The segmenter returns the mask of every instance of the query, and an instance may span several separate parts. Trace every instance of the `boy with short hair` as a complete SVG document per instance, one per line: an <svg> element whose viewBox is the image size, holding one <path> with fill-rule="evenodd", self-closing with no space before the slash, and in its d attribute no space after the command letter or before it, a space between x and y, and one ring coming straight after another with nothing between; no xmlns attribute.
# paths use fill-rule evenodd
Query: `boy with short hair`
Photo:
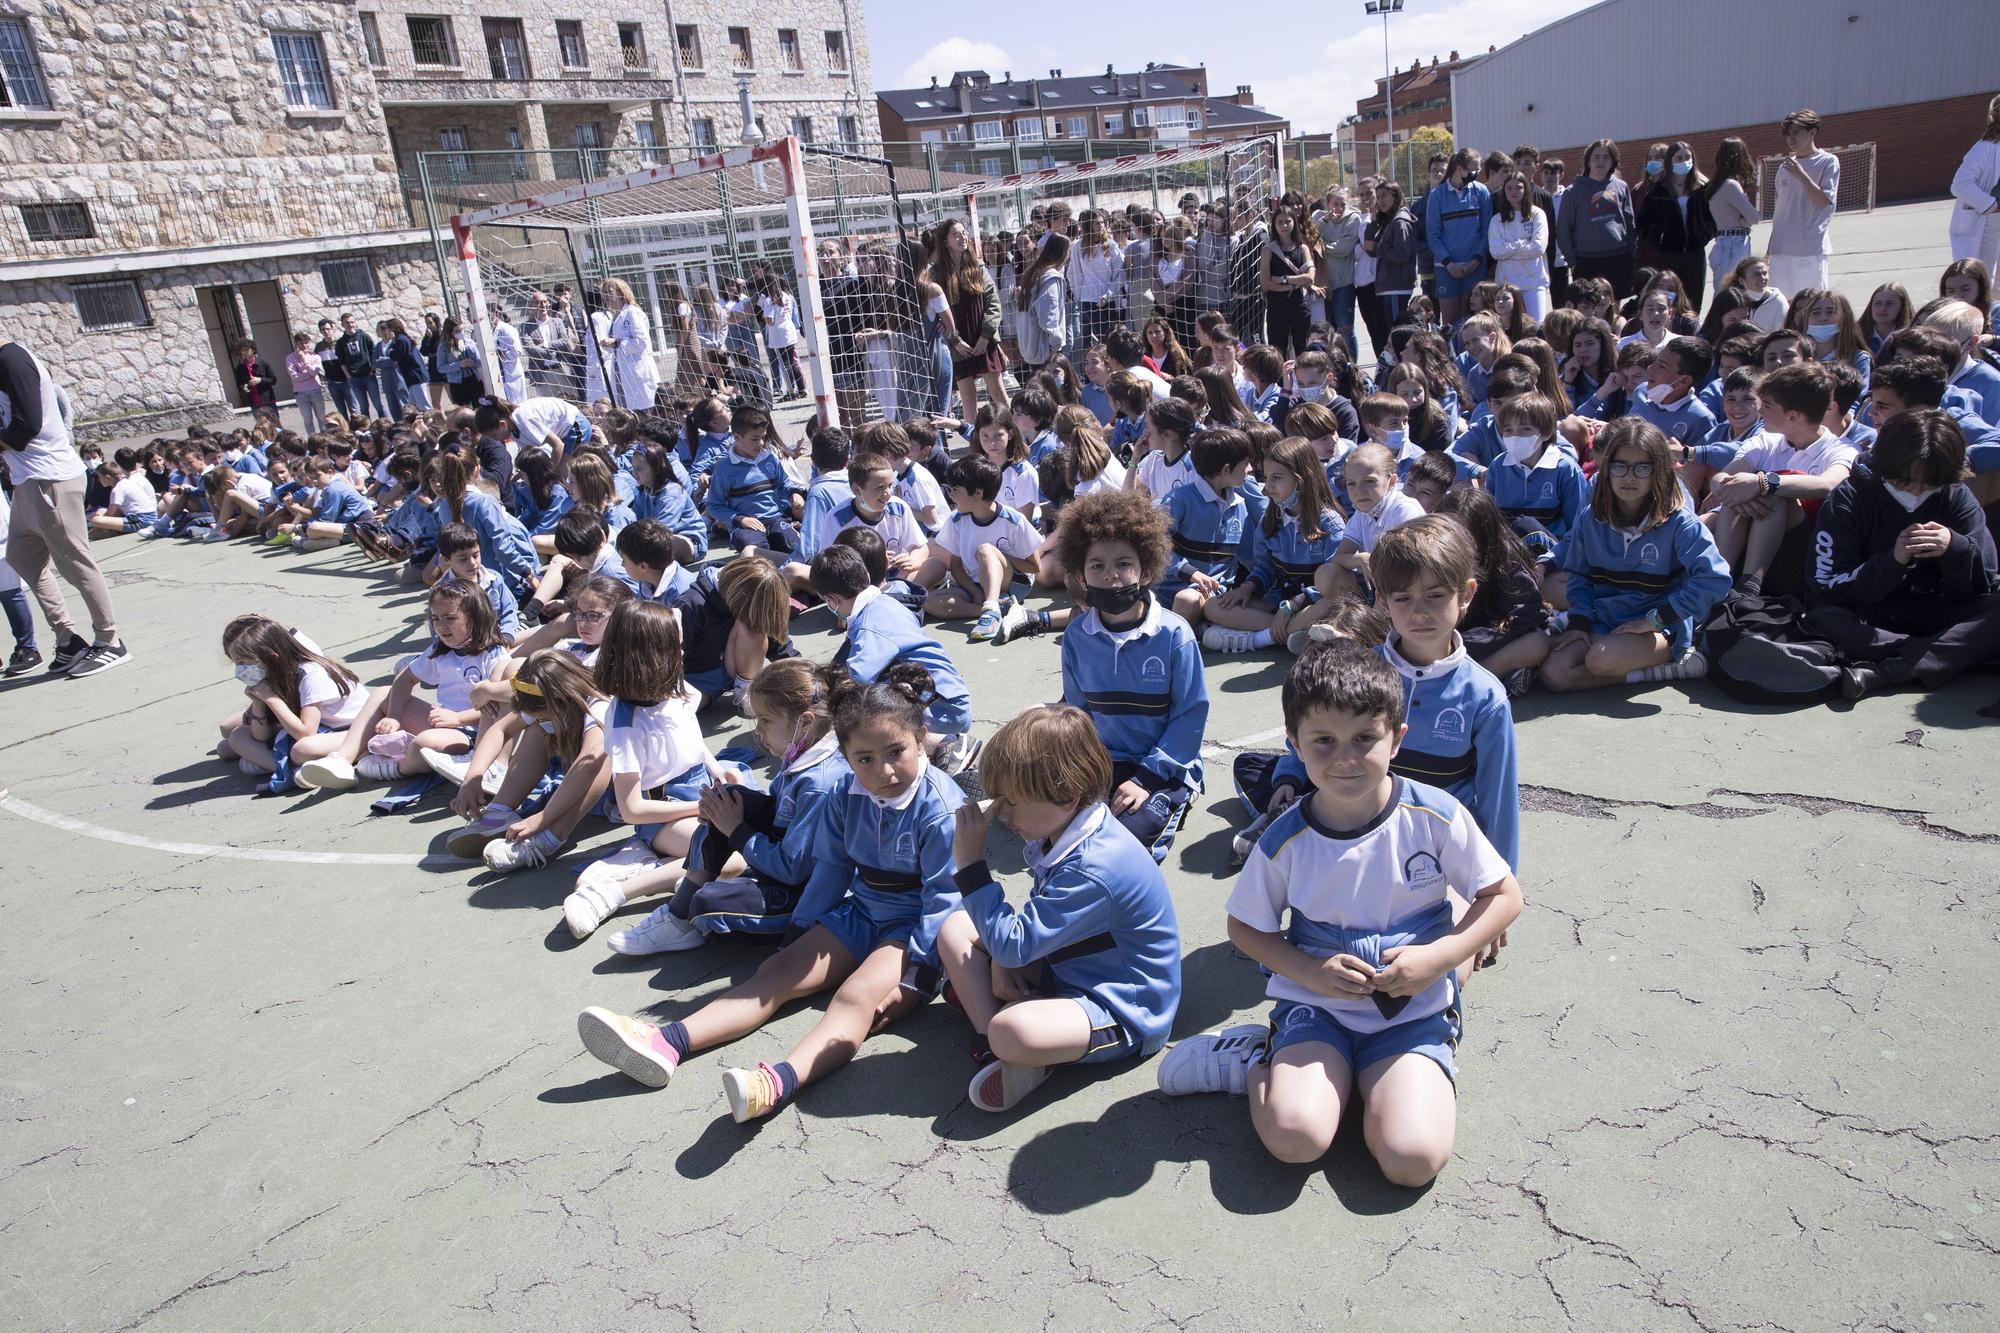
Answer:
<svg viewBox="0 0 2000 1333"><path fill-rule="evenodd" d="M1297 434L1288 427L1291 412L1297 407L1309 404L1318 405L1332 413L1336 426L1336 433L1350 439L1358 438L1360 428L1355 405L1340 393L1334 379L1334 359L1328 351L1313 349L1301 353L1292 365L1292 392L1278 399L1270 416L1271 424L1288 433Z"/></svg>
<svg viewBox="0 0 2000 1333"><path fill-rule="evenodd" d="M1410 463L1408 473L1402 484L1402 490L1407 497L1415 501L1426 514L1433 513L1457 479L1458 463L1448 454L1427 452Z"/></svg>
<svg viewBox="0 0 2000 1333"><path fill-rule="evenodd" d="M1948 364L1934 357L1905 354L1875 364L1870 377L1871 413L1879 430L1899 412L1927 408L1940 408L1956 422L1966 442L1967 463L1972 475L1967 484L1983 508L2000 500L2000 430L1988 425L1978 414L1967 407L1948 402Z"/></svg>
<svg viewBox="0 0 2000 1333"><path fill-rule="evenodd" d="M1113 760L1111 813L1160 863L1164 858L1202 781L1201 745L1209 708L1199 647L1189 622L1166 611L1151 592L1172 554L1165 513L1132 491L1103 491L1080 497L1065 508L1055 537L1063 568L1081 584L1085 608L1064 632L1061 648L1063 701L1090 714Z"/></svg>
<svg viewBox="0 0 2000 1333"><path fill-rule="evenodd" d="M895 493L909 508L927 535L934 535L949 516L950 511L939 479L929 468L917 465L914 458L916 444L907 428L895 423L875 423L862 432L867 436L865 452L879 454L888 460L894 473ZM885 431L881 426L894 426Z"/></svg>
<svg viewBox="0 0 2000 1333"><path fill-rule="evenodd" d="M316 494L311 509L298 521L278 526L268 545L287 545L296 542L301 550L312 551L330 548L341 543L349 524L374 513L368 503L340 473L339 465L331 457L323 455L310 461L309 471ZM300 513L303 507L294 502L293 513Z"/></svg>
<svg viewBox="0 0 2000 1333"><path fill-rule="evenodd" d="M1787 533L1816 516L1820 503L1849 473L1858 452L1825 428L1824 420L1832 401L1832 379L1821 362L1806 361L1771 372L1759 385L1760 408L1767 430L1709 485L1711 509L1702 516L1714 535L1717 547L1736 574L1736 587L1746 594L1759 595Z"/></svg>
<svg viewBox="0 0 2000 1333"><path fill-rule="evenodd" d="M1460 375L1467 387L1468 400L1459 406L1469 416L1478 405L1486 401L1489 379L1500 352L1499 344L1505 336L1497 319L1488 313L1480 312L1466 318L1459 330L1459 339L1463 349L1455 359Z"/></svg>
<svg viewBox="0 0 2000 1333"><path fill-rule="evenodd" d="M630 582L634 584L640 596L670 605L695 582L695 573L683 567L676 558L676 535L658 520L644 519L628 524L617 533L615 546Z"/></svg>
<svg viewBox="0 0 2000 1333"><path fill-rule="evenodd" d="M1757 364L1767 372L1803 362L1816 361L1818 354L1816 344L1810 336L1789 328L1783 328L1767 334L1759 343Z"/></svg>
<svg viewBox="0 0 2000 1333"><path fill-rule="evenodd" d="M1636 394L1628 412L1656 425L1672 444L1687 446L1703 442L1715 427L1715 419L1696 397L1695 391L1706 381L1714 360L1709 343L1697 337L1670 338L1653 356L1648 367L1644 388Z"/></svg>
<svg viewBox="0 0 2000 1333"><path fill-rule="evenodd" d="M1942 333L1952 339L1961 353L1952 370L1950 385L1978 396L1979 414L1989 426L2000 427L2000 373L1981 354L1982 340L1987 330L1987 316L1966 301L1948 300L1937 304L1923 317L1924 326Z"/></svg>
<svg viewBox="0 0 2000 1333"><path fill-rule="evenodd" d="M955 462L947 475L953 511L934 543L934 555L915 577L918 583L934 589L924 607L925 614L942 621L977 617L969 636L974 641L1006 642L1003 625L1011 599L1007 591L1015 574L1033 575L1037 568L1036 555L1043 541L1039 533L1018 510L997 503L1001 473L991 460L975 453ZM1028 627L1025 615L1014 632L1038 633L1042 627Z"/></svg>
<svg viewBox="0 0 2000 1333"><path fill-rule="evenodd" d="M852 496L852 488L846 473L852 454L852 441L848 432L840 427L829 427L813 433L809 444L813 476L806 490L800 526L799 563L805 563L831 540L838 529L830 524L831 515Z"/></svg>
<svg viewBox="0 0 2000 1333"><path fill-rule="evenodd" d="M1372 442L1360 445L1348 455L1345 466L1346 489L1353 511L1334 557L1315 574L1315 585L1324 599L1337 600L1364 596L1370 552L1382 534L1423 514L1421 507L1398 487L1395 458L1384 445Z"/></svg>
<svg viewBox="0 0 2000 1333"><path fill-rule="evenodd" d="M1021 438L1028 443L1028 463L1038 465L1061 444L1052 430L1058 406L1047 392L1036 385L1031 384L1016 393L1007 405Z"/></svg>
<svg viewBox="0 0 2000 1333"><path fill-rule="evenodd" d="M476 587L485 595L494 612L501 636L511 646L522 634L520 610L515 596L497 572L485 569L482 563L478 533L468 525L454 521L440 527L437 542L438 558L445 571L439 581L440 585L458 583Z"/></svg>
<svg viewBox="0 0 2000 1333"><path fill-rule="evenodd" d="M641 597L649 594L652 586L642 587L633 579L618 554L602 518L595 510L570 510L557 521L554 533L555 554L539 577L534 591L524 609L528 616L540 623L567 613L576 589L591 577L602 574L620 581Z"/></svg>
<svg viewBox="0 0 2000 1333"><path fill-rule="evenodd" d="M1260 422L1273 423L1273 414L1279 402L1285 365L1282 355L1274 348L1266 344L1260 344L1243 353L1241 363L1246 381L1246 391L1240 395L1251 412Z"/></svg>
<svg viewBox="0 0 2000 1333"><path fill-rule="evenodd" d="M1229 589L1238 574L1237 558L1248 523L1246 501L1238 492L1249 475L1252 447L1245 433L1227 427L1201 432L1191 446L1196 478L1175 488L1163 502L1174 553L1165 566L1157 591L1190 626L1199 626L1207 600Z"/></svg>
<svg viewBox="0 0 2000 1333"><path fill-rule="evenodd" d="M1188 1039L1172 1049L1160 1068L1159 1086L1168 1095L1223 1091L1249 1095L1253 1127L1268 1151L1282 1161L1305 1165L1325 1155L1354 1092L1370 1104L1362 1125L1366 1144L1390 1182L1414 1188L1428 1184L1450 1159L1455 1131L1455 1054L1461 1030L1461 969L1477 960L1491 961L1522 903L1519 885L1468 811L1448 794L1390 772L1404 734L1404 682L1386 660L1358 644L1334 643L1300 656L1286 679L1283 696L1286 732L1318 789L1269 823L1228 899L1231 943L1270 973L1267 993L1276 1002L1268 1025L1245 1025ZM1470 905L1454 925L1454 899Z"/></svg>
<svg viewBox="0 0 2000 1333"><path fill-rule="evenodd" d="M915 574L926 561L929 540L908 505L894 493L895 473L889 461L880 455L866 454L856 457L847 467L851 497L833 511L829 521L835 532L862 526L875 532L882 539L889 556L892 574L905 579Z"/></svg>
<svg viewBox="0 0 2000 1333"><path fill-rule="evenodd" d="M1866 390L1866 381L1855 367L1843 361L1821 362L1832 380L1832 399L1824 423L1842 442L1854 446L1859 453L1866 454L1876 435L1875 429L1858 418L1855 409Z"/></svg>

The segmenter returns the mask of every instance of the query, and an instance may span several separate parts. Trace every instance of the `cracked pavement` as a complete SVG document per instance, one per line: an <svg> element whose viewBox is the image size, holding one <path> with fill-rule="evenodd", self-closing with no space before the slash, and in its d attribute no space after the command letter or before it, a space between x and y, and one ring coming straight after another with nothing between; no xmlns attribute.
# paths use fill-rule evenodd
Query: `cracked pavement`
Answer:
<svg viewBox="0 0 2000 1333"><path fill-rule="evenodd" d="M1633 1329L1992 1328L2000 1302L2000 1078L1989 1063L2000 950L2000 819L1990 676L1942 692L1787 713L1736 706L1705 685L1525 703L1519 712L1527 907L1501 965L1470 987L1458 1153L1433 1189L1411 1193L1383 1183L1349 1124L1326 1161L1305 1171L1263 1157L1239 1100L1160 1097L1153 1063L1065 1072L1004 1118L969 1107L963 1019L937 1003L867 1044L859 1060L767 1125L735 1127L718 1093L722 1063L776 1058L814 1019L802 1008L724 1054L694 1057L667 1091L646 1092L581 1052L573 1015L589 1002L673 1017L755 968L759 952L726 942L647 963L571 942L559 918L566 866L503 878L448 863L322 866L175 854L97 840L2 812L5 1022L0 1052L0 1323L34 1329L449 1327L917 1327L955 1316L994 1325L1215 1327L1355 1319ZM403 648L418 601L339 556L104 543L135 664L105 679L0 686L0 781L20 800L103 827L177 843L410 855L437 853L452 821L435 798L411 818L370 818L361 796L250 798L246 779L201 755L240 696L214 643L230 613L269 609L378 676ZM1223 745L1168 867L1188 951L1178 1037L1261 1013L1261 980L1222 936L1232 801ZM1055 690L1054 641L990 648L943 633L989 723ZM1213 661L1211 738L1221 744L1275 727L1282 661L1263 655ZM830 651L823 618L806 622L805 651ZM1018 893L1018 849L995 857Z"/></svg>

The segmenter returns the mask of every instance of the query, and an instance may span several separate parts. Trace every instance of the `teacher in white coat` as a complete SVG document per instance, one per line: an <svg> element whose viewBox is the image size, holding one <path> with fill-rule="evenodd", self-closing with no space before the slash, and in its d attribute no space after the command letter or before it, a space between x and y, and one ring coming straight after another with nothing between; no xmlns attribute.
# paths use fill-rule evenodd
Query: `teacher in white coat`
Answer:
<svg viewBox="0 0 2000 1333"><path fill-rule="evenodd" d="M1985 129L1981 139L1969 148L1951 182L1954 201L1949 230L1953 260L1980 259L1991 273L2000 268L2000 94L1989 102Z"/></svg>
<svg viewBox="0 0 2000 1333"><path fill-rule="evenodd" d="M659 371L653 355L648 318L635 301L630 287L623 279L609 278L602 285L604 304L611 317L608 335L603 341L619 404L632 411L645 412L652 410L659 383Z"/></svg>

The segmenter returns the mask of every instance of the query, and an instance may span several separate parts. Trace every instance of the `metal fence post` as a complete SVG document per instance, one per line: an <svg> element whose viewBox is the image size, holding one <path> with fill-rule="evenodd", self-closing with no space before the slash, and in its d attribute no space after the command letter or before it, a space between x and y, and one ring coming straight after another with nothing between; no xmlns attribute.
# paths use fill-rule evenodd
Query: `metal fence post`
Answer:
<svg viewBox="0 0 2000 1333"><path fill-rule="evenodd" d="M425 221L431 233L445 317L452 318L459 316L452 286L447 277L447 260L442 234L438 225L435 201L431 186L426 153L420 151L417 156L420 187L424 203Z"/></svg>

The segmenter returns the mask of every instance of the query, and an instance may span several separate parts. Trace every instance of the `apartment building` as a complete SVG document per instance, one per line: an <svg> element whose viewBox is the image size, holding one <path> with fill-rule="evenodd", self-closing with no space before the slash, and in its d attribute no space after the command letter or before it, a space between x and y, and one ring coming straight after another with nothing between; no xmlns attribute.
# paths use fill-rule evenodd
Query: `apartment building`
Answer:
<svg viewBox="0 0 2000 1333"><path fill-rule="evenodd" d="M1015 79L1009 70L997 81L985 70L960 71L926 88L879 91L876 95L881 136L888 143L949 144L968 153L972 169L987 174L1040 165L1061 146L1091 139L1151 142L1163 147L1201 139L1240 139L1287 133L1289 121L1255 106L1250 85L1239 85L1228 97L1211 97L1206 68L1149 64L1141 71L1121 74L1108 64L1103 74L1075 77L1053 68L1046 78Z"/></svg>

